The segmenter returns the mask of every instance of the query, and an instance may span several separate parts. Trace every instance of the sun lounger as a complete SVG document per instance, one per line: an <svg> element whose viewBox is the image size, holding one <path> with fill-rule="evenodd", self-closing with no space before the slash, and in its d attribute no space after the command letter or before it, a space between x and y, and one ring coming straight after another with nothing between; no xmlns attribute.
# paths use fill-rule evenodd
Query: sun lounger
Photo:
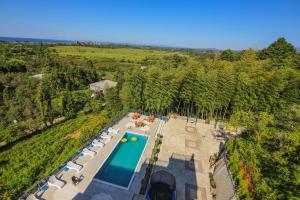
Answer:
<svg viewBox="0 0 300 200"><path fill-rule="evenodd" d="M101 142L96 139L94 139L92 143L92 145L97 146L101 148L102 148L106 145L105 144Z"/></svg>
<svg viewBox="0 0 300 200"><path fill-rule="evenodd" d="M39 200L34 194L30 194L26 199L27 200Z"/></svg>
<svg viewBox="0 0 300 200"><path fill-rule="evenodd" d="M102 135L112 135L113 137L114 133L110 132L103 132Z"/></svg>
<svg viewBox="0 0 300 200"><path fill-rule="evenodd" d="M62 189L60 188L64 187L65 183L62 181L58 179L57 179L54 175L50 177L48 181L48 185L51 186L58 187L56 188Z"/></svg>
<svg viewBox="0 0 300 200"><path fill-rule="evenodd" d="M105 134L103 134L99 137L102 139L112 139L113 137L111 135Z"/></svg>
<svg viewBox="0 0 300 200"><path fill-rule="evenodd" d="M94 157L97 153L97 152L87 149L89 148L85 148L82 150L82 154L84 155L88 155L92 157Z"/></svg>
<svg viewBox="0 0 300 200"><path fill-rule="evenodd" d="M73 169L79 172L83 167L82 165L79 165L73 162L74 161L70 161L68 162L66 167L70 168L68 169Z"/></svg>
<svg viewBox="0 0 300 200"><path fill-rule="evenodd" d="M114 134L116 134L120 131L118 129L114 129L111 127L109 127L108 130L108 132Z"/></svg>

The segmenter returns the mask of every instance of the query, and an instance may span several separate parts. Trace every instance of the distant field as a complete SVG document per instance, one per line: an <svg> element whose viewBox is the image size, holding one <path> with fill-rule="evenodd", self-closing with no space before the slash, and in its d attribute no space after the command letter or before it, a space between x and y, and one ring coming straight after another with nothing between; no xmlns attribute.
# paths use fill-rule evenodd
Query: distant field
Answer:
<svg viewBox="0 0 300 200"><path fill-rule="evenodd" d="M90 47L68 46L57 46L53 47L50 47L57 50L60 56L68 56L83 57L91 59L97 59L101 60L110 59L123 60L140 61L146 57L150 57L152 59L158 59L163 57L166 56L175 54L175 52L160 50L149 50L145 49L129 48L102 48Z"/></svg>

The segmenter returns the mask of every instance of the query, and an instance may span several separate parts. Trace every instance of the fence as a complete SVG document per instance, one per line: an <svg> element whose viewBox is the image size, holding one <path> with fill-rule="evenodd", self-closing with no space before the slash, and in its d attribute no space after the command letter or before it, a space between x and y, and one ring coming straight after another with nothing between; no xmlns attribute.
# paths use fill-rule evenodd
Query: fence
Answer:
<svg viewBox="0 0 300 200"><path fill-rule="evenodd" d="M220 152L219 157L218 155L218 160L215 165L214 174L214 176L217 176L221 171L226 170L227 173L232 186L233 192L233 196L231 196L230 200L237 200L239 199L236 192L236 186L234 180L233 180L231 172L229 167L227 163L227 153L226 146L224 150L225 151Z"/></svg>
<svg viewBox="0 0 300 200"><path fill-rule="evenodd" d="M230 176L230 179L233 186L235 195L231 198L234 199L238 199L237 195L235 194L237 194L236 191L236 186L234 181L232 177L233 177L231 173L230 169L227 163L227 150L225 146L224 155L224 161L227 169Z"/></svg>

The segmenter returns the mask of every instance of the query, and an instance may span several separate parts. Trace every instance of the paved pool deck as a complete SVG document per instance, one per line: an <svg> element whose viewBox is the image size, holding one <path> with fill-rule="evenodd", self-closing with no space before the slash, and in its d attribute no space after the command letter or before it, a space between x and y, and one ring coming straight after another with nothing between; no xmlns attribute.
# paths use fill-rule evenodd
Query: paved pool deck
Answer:
<svg viewBox="0 0 300 200"><path fill-rule="evenodd" d="M135 193L139 193L141 182L144 176L146 167L143 165L150 157L155 141L155 136L161 125L164 122L159 119L155 119L153 123L149 125L150 127L149 131L144 131L139 128L127 128L128 123L133 122L129 115L123 118L111 127L119 129L119 133L117 134L101 149L97 147L90 148L98 153L93 159L89 156L79 157L76 161L78 164L83 165L83 169L79 173L72 169L67 172L62 171L56 176L67 184L62 189L58 189L55 187L50 187L46 192L39 192L35 195L41 199L52 200L67 200L71 199L78 200L102 199L98 197L100 193L109 194L114 200L121 199L127 200L131 199ZM149 138L140 162L138 166L129 190L122 189L93 180L94 177L103 164L120 140L125 132L130 132L148 135ZM72 184L71 177L75 175L76 176L84 175L84 179L76 186Z"/></svg>
<svg viewBox="0 0 300 200"><path fill-rule="evenodd" d="M197 120L197 123L187 123L186 117L181 117L174 119L171 118L164 126L163 131L163 139L159 156L159 158L153 171L166 170L175 176L176 180L177 200L190 200L194 199L207 200L212 200L212 197L210 189L209 174L213 170L209 168L209 157L219 151L219 145L222 140L217 140L214 136L217 130L217 126L214 124L207 124L202 120Z"/></svg>

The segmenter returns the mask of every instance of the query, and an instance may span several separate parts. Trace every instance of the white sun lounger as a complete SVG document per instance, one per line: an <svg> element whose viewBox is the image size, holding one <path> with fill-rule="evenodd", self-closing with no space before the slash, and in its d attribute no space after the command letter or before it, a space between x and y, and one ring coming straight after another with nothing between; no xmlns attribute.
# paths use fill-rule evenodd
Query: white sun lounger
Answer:
<svg viewBox="0 0 300 200"><path fill-rule="evenodd" d="M118 129L114 129L111 127L109 127L108 130L108 132L114 134L116 134L120 131Z"/></svg>
<svg viewBox="0 0 300 200"><path fill-rule="evenodd" d="M69 161L66 166L67 167L71 169L73 169L79 172L83 167L82 165L79 165L73 162L74 161Z"/></svg>
<svg viewBox="0 0 300 200"><path fill-rule="evenodd" d="M30 194L26 199L27 200L39 200L34 194Z"/></svg>
<svg viewBox="0 0 300 200"><path fill-rule="evenodd" d="M50 177L48 181L48 185L51 186L58 187L56 188L62 189L60 188L64 187L65 183L62 181L58 179L57 179L54 175Z"/></svg>
<svg viewBox="0 0 300 200"><path fill-rule="evenodd" d="M105 144L101 142L96 139L94 139L92 143L92 145L97 146L101 148L102 148L106 145Z"/></svg>
<svg viewBox="0 0 300 200"><path fill-rule="evenodd" d="M83 155L88 155L92 157L94 157L97 153L97 152L89 150L88 148L84 148L82 151Z"/></svg>
<svg viewBox="0 0 300 200"><path fill-rule="evenodd" d="M114 133L110 132L102 132L102 135L109 135L113 136Z"/></svg>
<svg viewBox="0 0 300 200"><path fill-rule="evenodd" d="M111 139L114 138L110 135L106 134L102 134L100 137L100 138L105 139Z"/></svg>

